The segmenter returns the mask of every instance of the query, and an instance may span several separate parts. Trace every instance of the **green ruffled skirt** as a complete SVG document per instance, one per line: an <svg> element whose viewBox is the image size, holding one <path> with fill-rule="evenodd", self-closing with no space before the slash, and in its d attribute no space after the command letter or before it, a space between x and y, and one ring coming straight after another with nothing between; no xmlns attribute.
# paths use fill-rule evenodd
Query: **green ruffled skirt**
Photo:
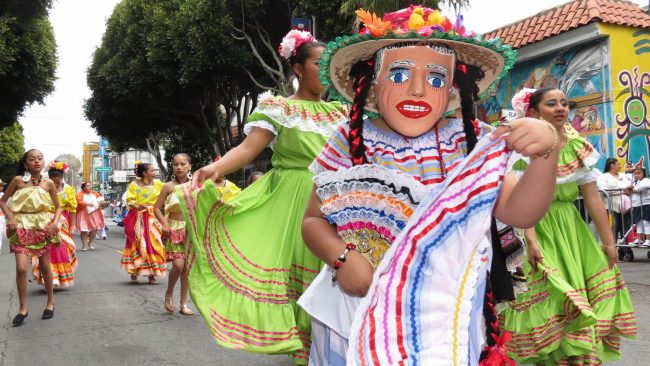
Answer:
<svg viewBox="0 0 650 366"><path fill-rule="evenodd" d="M594 365L620 358L620 337L636 337L636 320L630 296L618 267L608 269L608 259L571 202L554 201L548 212L535 228L544 262L535 273L527 262L524 269L528 283L528 290L518 296L502 314L502 327L512 333L513 339L508 345L511 356L519 362L550 365L567 364Z"/></svg>
<svg viewBox="0 0 650 366"><path fill-rule="evenodd" d="M178 193L185 216L190 240L186 262L189 269L190 294L217 343L225 347L267 354L288 353L300 365L308 362L311 328L310 317L295 303L319 272L322 263L309 250L302 240L301 225L305 210L313 185L310 172L305 169L274 169L225 204L220 199L220 194L211 181L207 181L199 192L191 193L186 185L179 187Z"/></svg>

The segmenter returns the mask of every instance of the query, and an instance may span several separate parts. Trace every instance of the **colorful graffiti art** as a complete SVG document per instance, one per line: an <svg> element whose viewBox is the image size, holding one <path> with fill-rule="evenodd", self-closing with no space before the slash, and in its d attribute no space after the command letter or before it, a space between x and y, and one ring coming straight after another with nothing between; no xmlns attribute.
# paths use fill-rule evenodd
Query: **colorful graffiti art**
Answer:
<svg viewBox="0 0 650 366"><path fill-rule="evenodd" d="M644 95L650 97L650 92L643 87L650 85L650 73L644 71L640 76L638 72L638 67L635 67L631 73L629 70L622 70L618 75L618 79L621 85L625 88L617 95L616 100L627 95L624 104L623 113L616 113L616 137L623 142L617 149L617 156L627 161L632 161L650 154L650 121L648 118L648 107L643 98ZM637 143L637 138L643 138L645 144Z"/></svg>

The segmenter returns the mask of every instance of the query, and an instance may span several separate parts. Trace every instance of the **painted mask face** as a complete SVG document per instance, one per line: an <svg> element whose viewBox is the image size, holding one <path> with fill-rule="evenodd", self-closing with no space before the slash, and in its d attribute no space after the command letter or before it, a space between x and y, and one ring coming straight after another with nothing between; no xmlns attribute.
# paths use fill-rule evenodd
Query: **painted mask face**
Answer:
<svg viewBox="0 0 650 366"><path fill-rule="evenodd" d="M455 62L454 55L441 53L445 50L435 50L424 45L416 45L384 50L381 59L381 67L376 77L375 90L378 108L384 120L389 127L402 135L409 137L419 136L429 131L439 121L446 111L449 100Z"/></svg>
<svg viewBox="0 0 650 366"><path fill-rule="evenodd" d="M645 105L641 99L634 99L627 102L626 110L628 117L631 121L634 126L639 126L643 121L645 114Z"/></svg>

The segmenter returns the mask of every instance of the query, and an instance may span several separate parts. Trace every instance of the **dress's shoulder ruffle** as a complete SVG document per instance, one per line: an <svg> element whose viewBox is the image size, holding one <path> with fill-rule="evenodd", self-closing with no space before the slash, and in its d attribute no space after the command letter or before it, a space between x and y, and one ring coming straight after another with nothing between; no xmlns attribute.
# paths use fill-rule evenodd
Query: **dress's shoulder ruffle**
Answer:
<svg viewBox="0 0 650 366"><path fill-rule="evenodd" d="M576 181L578 184L582 184L595 181L600 174L595 168L595 166L601 156L590 143L578 134L578 132L569 125L565 125L565 131L567 136L567 140L566 144L560 153L557 175L557 183L562 184Z"/></svg>
<svg viewBox="0 0 650 366"><path fill-rule="evenodd" d="M312 132L327 136L331 136L338 126L347 120L345 110L340 103L330 103L322 101L317 102L298 100L282 97L270 97L260 101L257 107L249 117L247 125L243 127L246 134L254 127L259 127L267 129L277 135L277 132L280 127L291 128L296 128L305 132ZM259 121L266 121L268 124L260 124Z"/></svg>

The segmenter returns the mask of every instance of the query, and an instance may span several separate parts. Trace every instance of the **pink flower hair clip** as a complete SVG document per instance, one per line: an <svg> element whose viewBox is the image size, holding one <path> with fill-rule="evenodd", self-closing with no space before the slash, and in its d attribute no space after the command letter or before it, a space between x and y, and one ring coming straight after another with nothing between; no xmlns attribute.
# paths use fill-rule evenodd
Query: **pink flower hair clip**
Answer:
<svg viewBox="0 0 650 366"><path fill-rule="evenodd" d="M536 89L524 88L514 95L511 102L513 109L517 112L517 118L528 117L529 108L530 100L531 95L536 91Z"/></svg>
<svg viewBox="0 0 650 366"><path fill-rule="evenodd" d="M283 38L278 50L282 58L287 60L296 54L296 50L304 43L317 41L312 34L306 31L295 30L291 30Z"/></svg>

